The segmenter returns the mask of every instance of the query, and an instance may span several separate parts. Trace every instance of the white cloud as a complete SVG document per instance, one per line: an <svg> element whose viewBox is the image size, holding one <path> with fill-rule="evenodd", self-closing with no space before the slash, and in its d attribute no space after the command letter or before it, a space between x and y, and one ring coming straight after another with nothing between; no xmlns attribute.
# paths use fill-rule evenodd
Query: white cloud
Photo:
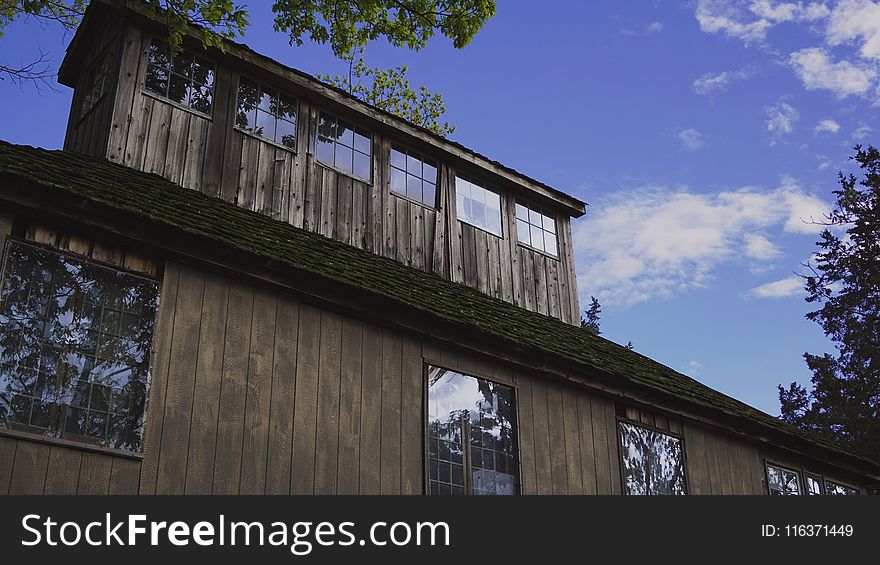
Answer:
<svg viewBox="0 0 880 565"><path fill-rule="evenodd" d="M801 221L819 209L825 212L831 207L801 189L791 178L785 177L779 187L768 191L746 188L709 194L694 194L685 188L667 189L652 187L618 193L599 202L594 201L589 215L574 224L574 237L579 285L583 296L595 295L606 305L626 305L671 297L689 289L710 285L716 269L725 264L764 261L777 257L778 246L771 240L783 233L817 233L822 228Z"/></svg>
<svg viewBox="0 0 880 565"><path fill-rule="evenodd" d="M869 0L842 0L832 9L826 33L827 39L830 45L834 46L846 43L854 43L859 44L859 52L862 57L870 59L880 59L880 4Z"/></svg>
<svg viewBox="0 0 880 565"><path fill-rule="evenodd" d="M688 128L678 132L677 136L684 146L686 148L690 150L698 150L706 145L702 133L694 128Z"/></svg>
<svg viewBox="0 0 880 565"><path fill-rule="evenodd" d="M873 132L877 130L867 125L862 125L855 130L854 130L851 136L854 141L863 141Z"/></svg>
<svg viewBox="0 0 880 565"><path fill-rule="evenodd" d="M692 377L695 377L699 375L703 367L703 364L695 360L691 360L688 365L688 370L687 368L686 374Z"/></svg>
<svg viewBox="0 0 880 565"><path fill-rule="evenodd" d="M750 290L747 295L756 298L770 298L775 299L800 295L804 293L804 283L802 279L795 275L786 278L761 285Z"/></svg>
<svg viewBox="0 0 880 565"><path fill-rule="evenodd" d="M707 73L696 79L692 86L694 92L700 95L710 95L722 92L728 88L731 83L750 78L754 72L752 68L748 67L742 69L730 71L725 71L717 73Z"/></svg>
<svg viewBox="0 0 880 565"><path fill-rule="evenodd" d="M764 43L768 32L779 24L793 22L814 22L829 17L830 11L823 2L776 2L772 0L697 0L695 15L703 31L709 33L723 33L730 37L739 39L747 43Z"/></svg>
<svg viewBox="0 0 880 565"><path fill-rule="evenodd" d="M868 93L876 76L876 71L866 67L858 66L846 60L836 62L832 61L827 52L823 49L814 47L800 50L791 54L789 61L796 74L800 78L806 89L810 90L821 89L830 91L839 98L855 95L863 96Z"/></svg>
<svg viewBox="0 0 880 565"><path fill-rule="evenodd" d="M767 129L771 136L771 144L774 144L783 137L793 132L795 122L799 119L799 112L793 107L787 103L781 101L773 106L769 106L765 108L767 119L766 123Z"/></svg>
<svg viewBox="0 0 880 565"><path fill-rule="evenodd" d="M783 254L780 249L764 235L755 233L745 235L745 253L748 257L759 260L771 260L779 257Z"/></svg>
<svg viewBox="0 0 880 565"><path fill-rule="evenodd" d="M664 28L663 23L658 21L654 21L649 24L648 25L645 30L645 34L648 35L661 32Z"/></svg>
<svg viewBox="0 0 880 565"><path fill-rule="evenodd" d="M837 134L840 130L840 126L835 120L831 119L823 119L817 123L814 129L814 135L817 135L823 133Z"/></svg>

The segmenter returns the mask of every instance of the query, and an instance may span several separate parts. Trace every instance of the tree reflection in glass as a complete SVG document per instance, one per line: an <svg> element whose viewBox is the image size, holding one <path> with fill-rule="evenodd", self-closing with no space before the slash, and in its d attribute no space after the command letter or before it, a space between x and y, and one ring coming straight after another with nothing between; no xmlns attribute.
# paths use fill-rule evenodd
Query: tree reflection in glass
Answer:
<svg viewBox="0 0 880 565"><path fill-rule="evenodd" d="M132 451L140 451L147 389L147 373L159 285L154 281L20 242L9 242L0 301L0 426Z"/></svg>
<svg viewBox="0 0 880 565"><path fill-rule="evenodd" d="M516 420L514 394L511 387L436 367L428 367L428 457L430 493L445 495L465 494L486 495L513 495L518 493L518 473Z"/></svg>
<svg viewBox="0 0 880 565"><path fill-rule="evenodd" d="M676 437L643 427L620 421L619 428L624 480L626 493L634 495L685 495L686 491L681 440Z"/></svg>
<svg viewBox="0 0 880 565"><path fill-rule="evenodd" d="M796 472L790 470L768 465L767 469L768 487L771 495L800 495L800 490L798 475Z"/></svg>

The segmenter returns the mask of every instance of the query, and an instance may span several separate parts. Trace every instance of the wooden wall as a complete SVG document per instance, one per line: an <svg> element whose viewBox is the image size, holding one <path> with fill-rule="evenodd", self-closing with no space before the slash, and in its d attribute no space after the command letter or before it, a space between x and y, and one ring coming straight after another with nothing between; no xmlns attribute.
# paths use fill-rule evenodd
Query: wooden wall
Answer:
<svg viewBox="0 0 880 565"><path fill-rule="evenodd" d="M180 184L281 220L467 285L517 305L576 324L580 319L569 216L564 213L557 215L559 259L517 245L514 200L509 194L504 198L504 238L499 238L456 220L454 184L455 169L448 163L441 164L437 210L392 195L388 189L390 138L373 133L373 183L363 182L319 164L312 155L314 134L320 107L305 93L289 90L300 97L297 151L290 151L233 129L232 122L236 102L237 70L222 65L217 69L213 118L209 119L142 93L149 37L131 26L125 31L117 93L105 137L83 141L89 145L103 142L108 159L137 169L159 174Z"/></svg>
<svg viewBox="0 0 880 565"><path fill-rule="evenodd" d="M188 493L307 494L311 493L422 494L424 486L424 362L515 386L519 425L522 493L529 494L621 494L615 400L600 393L552 381L481 355L379 327L298 301L284 292L169 262L165 269L154 348L143 461L0 435L0 493ZM763 494L763 461L767 448L691 423L638 412L631 418L684 436L688 485L691 494Z"/></svg>
<svg viewBox="0 0 880 565"><path fill-rule="evenodd" d="M98 32L87 39L84 36L83 60L77 76L77 83L74 91L64 143L64 150L100 156L105 156L110 129L111 119L114 110L116 74L111 73L111 80L115 80L108 88L107 94L83 115L81 111L84 96L88 87L89 69L98 57L108 48L116 49L115 67L119 68L123 39L125 35L125 22L102 12L97 15L100 21L94 23Z"/></svg>

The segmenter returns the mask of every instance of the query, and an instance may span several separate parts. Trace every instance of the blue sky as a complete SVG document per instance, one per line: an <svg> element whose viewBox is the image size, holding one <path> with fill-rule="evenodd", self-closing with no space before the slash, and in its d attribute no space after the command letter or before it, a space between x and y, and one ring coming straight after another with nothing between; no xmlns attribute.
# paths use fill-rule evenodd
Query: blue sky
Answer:
<svg viewBox="0 0 880 565"><path fill-rule="evenodd" d="M853 143L875 143L880 94L880 3L866 0L788 2L759 0L508 2L501 0L497 14L466 49L458 51L441 37L417 54L375 42L366 51L368 63L375 66L409 65L411 80L445 94L449 119L458 127L453 139L591 203L587 215L573 224L582 305L594 294L603 302L603 335L622 344L632 339L636 350L768 412L778 414L776 384L810 380L801 355L832 350L819 328L802 317L810 309L796 276L815 249L817 228L803 221L829 210L838 170L847 170ZM43 92L2 82L0 139L48 147L61 146L72 92L65 87ZM310 73L335 73L343 69L325 46L292 47L271 29L269 3L250 3L252 25L244 41L257 50ZM68 38L57 30L18 21L0 41L0 62L26 60L41 49L60 61Z"/></svg>

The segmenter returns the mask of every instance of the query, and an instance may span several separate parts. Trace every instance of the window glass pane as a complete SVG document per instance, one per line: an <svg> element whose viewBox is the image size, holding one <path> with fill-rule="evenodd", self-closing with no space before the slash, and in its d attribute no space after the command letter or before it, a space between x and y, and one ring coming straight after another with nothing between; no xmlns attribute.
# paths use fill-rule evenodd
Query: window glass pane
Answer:
<svg viewBox="0 0 880 565"><path fill-rule="evenodd" d="M392 147L391 152L391 166L406 171L406 155L400 150L396 148Z"/></svg>
<svg viewBox="0 0 880 565"><path fill-rule="evenodd" d="M544 250L548 253L552 255L557 256L558 252L556 236L553 234L544 231Z"/></svg>
<svg viewBox="0 0 880 565"><path fill-rule="evenodd" d="M820 481L815 477L806 474L805 480L806 486L806 494L811 495L822 495L822 489Z"/></svg>
<svg viewBox="0 0 880 565"><path fill-rule="evenodd" d="M421 178L407 173L407 186L406 195L410 198L415 200L420 201L422 196Z"/></svg>
<svg viewBox="0 0 880 565"><path fill-rule="evenodd" d="M211 87L198 85L195 82L190 92L190 105L193 109L203 113L208 114L211 112L213 93Z"/></svg>
<svg viewBox="0 0 880 565"><path fill-rule="evenodd" d="M321 112L318 125L318 135L330 140L334 140L337 136L337 131L335 119L331 116L323 112Z"/></svg>
<svg viewBox="0 0 880 565"><path fill-rule="evenodd" d="M164 67L153 65L152 64L147 66L147 71L145 81L145 88L149 91L162 96L166 96L167 94L169 77L167 69Z"/></svg>
<svg viewBox="0 0 880 565"><path fill-rule="evenodd" d="M147 369L158 290L156 282L19 242L9 242L0 311L0 426L30 431L132 451L140 451L146 395Z"/></svg>
<svg viewBox="0 0 880 565"><path fill-rule="evenodd" d="M263 111L258 108L256 113L257 117L256 123L256 127L254 131L255 134L269 139L274 139L275 133L275 118L274 116Z"/></svg>
<svg viewBox="0 0 880 565"><path fill-rule="evenodd" d="M279 97L280 104L278 114L279 117L290 121L294 123L296 122L297 114L297 108L298 104L296 99L288 96L282 93Z"/></svg>
<svg viewBox="0 0 880 565"><path fill-rule="evenodd" d="M362 179L369 181L371 178L371 165L372 165L370 156L359 152L355 152L354 157L354 167L353 174Z"/></svg>
<svg viewBox="0 0 880 565"><path fill-rule="evenodd" d="M213 88L214 78L214 70L213 65L208 61L197 57L194 59L193 70L193 81L201 85Z"/></svg>
<svg viewBox="0 0 880 565"><path fill-rule="evenodd" d="M541 228L542 226L542 220L541 222L542 214L534 209L529 209L529 223L534 226Z"/></svg>
<svg viewBox="0 0 880 565"><path fill-rule="evenodd" d="M275 141L287 147L292 148L296 148L296 124L286 120L279 119L276 124L276 128Z"/></svg>
<svg viewBox="0 0 880 565"><path fill-rule="evenodd" d="M334 151L335 143L328 139L319 136L316 143L316 158L323 163L331 165L334 163Z"/></svg>
<svg viewBox="0 0 880 565"><path fill-rule="evenodd" d="M416 156L409 154L407 157L407 172L411 174L421 178L422 172L422 161Z"/></svg>
<svg viewBox="0 0 880 565"><path fill-rule="evenodd" d="M798 474L790 470L768 465L767 470L768 486L771 495L799 495L800 493Z"/></svg>
<svg viewBox="0 0 880 565"><path fill-rule="evenodd" d="M359 132L354 133L354 148L359 151L366 154L371 154L371 141L369 133L362 130L357 131Z"/></svg>
<svg viewBox="0 0 880 565"><path fill-rule="evenodd" d="M391 170L391 175L390 190L398 194L406 195L406 174L402 170L392 167Z"/></svg>
<svg viewBox="0 0 880 565"><path fill-rule="evenodd" d="M530 230L531 245L537 249L544 250L543 231L538 227L531 225Z"/></svg>
<svg viewBox="0 0 880 565"><path fill-rule="evenodd" d="M681 440L673 436L621 421L619 427L625 493L637 495L681 495L686 494Z"/></svg>
<svg viewBox="0 0 880 565"><path fill-rule="evenodd" d="M555 224L555 220L551 217L546 215L542 215L542 221L543 229L548 232L554 234L556 233Z"/></svg>
<svg viewBox="0 0 880 565"><path fill-rule="evenodd" d="M467 492L479 495L515 495L518 491L517 434L514 395L511 387L435 367L429 367L428 429L430 493L463 494Z"/></svg>
<svg viewBox="0 0 880 565"><path fill-rule="evenodd" d="M530 226L524 221L518 218L516 222L517 228L518 241L522 242L528 245L531 245L530 230Z"/></svg>
<svg viewBox="0 0 880 565"><path fill-rule="evenodd" d="M521 203L517 202L515 206L516 210L516 218L528 222L528 209Z"/></svg>
<svg viewBox="0 0 880 565"><path fill-rule="evenodd" d="M275 101L274 91L270 90L263 86L260 86L260 91L258 103L258 108L263 111L268 113L273 116L275 115L277 103Z"/></svg>
<svg viewBox="0 0 880 565"><path fill-rule="evenodd" d="M172 57L171 71L186 78L192 78L193 64L194 58L192 54L185 51L183 51Z"/></svg>
<svg viewBox="0 0 880 565"><path fill-rule="evenodd" d="M188 105L189 99L189 81L180 75L172 74L171 76L168 94L169 99L181 105Z"/></svg>
<svg viewBox="0 0 880 565"><path fill-rule="evenodd" d="M257 85L251 81L241 78L239 86L236 120L236 126L252 133L256 126L256 109L259 91Z"/></svg>
<svg viewBox="0 0 880 565"><path fill-rule="evenodd" d="M353 150L347 146L337 143L334 163L336 167L343 171L351 173L353 170Z"/></svg>
<svg viewBox="0 0 880 565"><path fill-rule="evenodd" d="M350 148L353 148L353 139L354 133L351 124L340 120L337 122L336 135L337 142Z"/></svg>
<svg viewBox="0 0 880 565"><path fill-rule="evenodd" d="M422 202L427 205L432 207L436 207L436 189L435 185L425 181L423 184L423 189Z"/></svg>
<svg viewBox="0 0 880 565"><path fill-rule="evenodd" d="M166 46L158 42L152 41L149 48L148 57L148 64L167 69L170 64L170 57Z"/></svg>
<svg viewBox="0 0 880 565"><path fill-rule="evenodd" d="M828 495L836 496L845 495L859 495L859 490L833 481L826 481L826 491Z"/></svg>

